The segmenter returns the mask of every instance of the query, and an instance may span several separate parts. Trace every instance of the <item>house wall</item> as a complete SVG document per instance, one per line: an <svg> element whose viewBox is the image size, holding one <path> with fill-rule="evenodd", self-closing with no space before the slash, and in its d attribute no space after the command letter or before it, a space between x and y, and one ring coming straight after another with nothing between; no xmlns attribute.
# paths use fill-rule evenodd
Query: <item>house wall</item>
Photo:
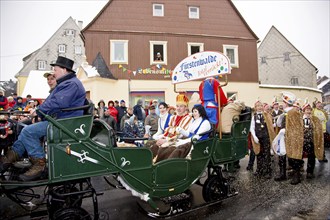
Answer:
<svg viewBox="0 0 330 220"><path fill-rule="evenodd" d="M98 52L100 51L110 70L116 78L123 79L127 79L129 78L139 80L165 80L170 78L169 74L138 74L134 76L132 73L129 77L128 72L123 72L122 68L117 64L110 65L110 40L128 40L128 65L124 64L120 65L133 72L140 68L144 69L151 68L156 65L150 65L150 50L149 41L166 41L167 43L168 65L162 65L165 69L173 70L177 64L183 59L188 56L188 42L204 43L204 51L218 51L223 52L223 44L238 45L239 63L239 68L233 68L232 70L233 74L229 77L233 81L258 82L257 62L256 59L257 55L256 40L250 40L230 39L219 37L185 36L169 35L148 34L124 33L91 33L89 32L85 34L86 50L87 59L90 60L95 58Z"/></svg>
<svg viewBox="0 0 330 220"><path fill-rule="evenodd" d="M299 83L295 86L301 86L313 88L317 88L316 79L316 69L284 36L273 27L272 27L261 44L258 49L258 58L259 80L261 84L276 85L281 85L292 86L291 80L292 76L298 78ZM290 53L290 60L285 62L284 58L284 53L288 53L286 52ZM266 57L266 63L262 63L261 57Z"/></svg>

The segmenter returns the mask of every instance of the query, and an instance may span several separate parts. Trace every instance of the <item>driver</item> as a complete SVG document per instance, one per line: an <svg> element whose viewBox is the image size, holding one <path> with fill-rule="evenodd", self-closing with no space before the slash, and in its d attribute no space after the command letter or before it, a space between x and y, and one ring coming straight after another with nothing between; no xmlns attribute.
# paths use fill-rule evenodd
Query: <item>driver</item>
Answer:
<svg viewBox="0 0 330 220"><path fill-rule="evenodd" d="M59 56L55 64L51 64L54 68L54 75L57 81L57 85L54 90L39 107L40 111L57 119L79 116L83 115L83 110L65 112L61 112L61 109L83 106L86 96L85 90L81 82L77 78L75 72L72 70L74 61L65 57ZM22 131L17 140L14 144L11 150L9 150L5 156L0 159L0 173L6 171L11 165L11 164L20 159L26 150L33 166L28 171L23 174L19 175L19 179L25 181L30 181L38 179L41 177L46 165L45 153L43 148L40 143L40 138L46 135L48 123L40 114L39 116L42 120L40 122L26 126ZM32 116L36 116L37 115L36 111L33 111Z"/></svg>

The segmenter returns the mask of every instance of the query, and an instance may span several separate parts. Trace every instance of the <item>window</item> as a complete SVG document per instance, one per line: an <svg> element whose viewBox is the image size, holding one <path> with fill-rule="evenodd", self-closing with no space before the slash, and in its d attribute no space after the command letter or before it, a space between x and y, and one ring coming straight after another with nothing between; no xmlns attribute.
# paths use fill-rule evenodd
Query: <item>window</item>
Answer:
<svg viewBox="0 0 330 220"><path fill-rule="evenodd" d="M167 42L165 41L150 41L150 65L155 64L162 64L167 65Z"/></svg>
<svg viewBox="0 0 330 220"><path fill-rule="evenodd" d="M298 77L292 77L291 80L291 85L297 86L298 84L299 86Z"/></svg>
<svg viewBox="0 0 330 220"><path fill-rule="evenodd" d="M58 46L58 52L61 53L65 53L66 51L66 45L62 45L64 44Z"/></svg>
<svg viewBox="0 0 330 220"><path fill-rule="evenodd" d="M239 67L238 54L238 46L236 45L223 45L223 51L224 51L223 53L229 58L231 66L234 67L238 68Z"/></svg>
<svg viewBox="0 0 330 220"><path fill-rule="evenodd" d="M263 57L261 57L261 64L267 64L267 61L265 56Z"/></svg>
<svg viewBox="0 0 330 220"><path fill-rule="evenodd" d="M164 15L164 5L162 4L153 4L153 16L158 16L163 17Z"/></svg>
<svg viewBox="0 0 330 220"><path fill-rule="evenodd" d="M287 62L291 62L290 56L290 52L286 52L282 55L284 56L284 62L289 61Z"/></svg>
<svg viewBox="0 0 330 220"><path fill-rule="evenodd" d="M191 6L189 6L189 18L192 19L199 19L199 7Z"/></svg>
<svg viewBox="0 0 330 220"><path fill-rule="evenodd" d="M82 49L81 45L76 45L75 48L75 54L82 54Z"/></svg>
<svg viewBox="0 0 330 220"><path fill-rule="evenodd" d="M68 36L73 36L75 34L75 30L69 29L67 30L65 30L65 35Z"/></svg>
<svg viewBox="0 0 330 220"><path fill-rule="evenodd" d="M128 40L110 40L110 64L128 64Z"/></svg>
<svg viewBox="0 0 330 220"><path fill-rule="evenodd" d="M193 43L189 42L187 43L188 47L188 56L189 56L196 53L204 51L204 44L202 43Z"/></svg>
<svg viewBox="0 0 330 220"><path fill-rule="evenodd" d="M44 60L38 60L38 70L45 70L46 68L46 61Z"/></svg>

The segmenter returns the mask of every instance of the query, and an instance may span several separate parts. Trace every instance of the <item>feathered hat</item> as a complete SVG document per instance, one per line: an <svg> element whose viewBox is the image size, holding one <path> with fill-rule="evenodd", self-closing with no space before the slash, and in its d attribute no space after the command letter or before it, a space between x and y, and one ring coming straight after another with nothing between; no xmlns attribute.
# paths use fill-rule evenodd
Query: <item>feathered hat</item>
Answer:
<svg viewBox="0 0 330 220"><path fill-rule="evenodd" d="M296 96L292 93L290 92L282 92L282 100L289 105L293 105L296 100Z"/></svg>
<svg viewBox="0 0 330 220"><path fill-rule="evenodd" d="M259 103L263 104L260 99L260 97L258 97L255 102L254 105L258 104Z"/></svg>
<svg viewBox="0 0 330 220"><path fill-rule="evenodd" d="M309 104L308 99L309 98L305 98L305 101L303 106L302 107L302 111L306 111L304 110L309 107L310 108L312 109L312 106Z"/></svg>
<svg viewBox="0 0 330 220"><path fill-rule="evenodd" d="M276 96L275 95L273 99L272 106L273 106L277 104L279 104L279 103Z"/></svg>
<svg viewBox="0 0 330 220"><path fill-rule="evenodd" d="M176 105L183 105L188 106L189 100L187 96L183 94L179 94L178 96L177 94L176 101Z"/></svg>
<svg viewBox="0 0 330 220"><path fill-rule="evenodd" d="M300 103L301 99L298 98L298 100L297 98L293 105L295 107L299 107L300 108L301 107Z"/></svg>

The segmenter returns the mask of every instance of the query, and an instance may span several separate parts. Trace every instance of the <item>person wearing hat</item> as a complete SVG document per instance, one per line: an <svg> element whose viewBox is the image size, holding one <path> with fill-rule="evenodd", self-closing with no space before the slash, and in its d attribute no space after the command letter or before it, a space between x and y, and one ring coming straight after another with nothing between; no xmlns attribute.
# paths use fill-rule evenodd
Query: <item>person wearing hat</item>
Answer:
<svg viewBox="0 0 330 220"><path fill-rule="evenodd" d="M317 99L314 103L315 107L313 108L312 115L318 117L322 125L322 131L324 138L325 141L326 139L327 132L326 129L326 124L328 120L328 115L323 108L322 102L318 100ZM319 160L319 162L323 162L327 163L328 161L328 160L325 155L325 151L324 150L324 155L322 159ZM324 141L324 145L326 144Z"/></svg>
<svg viewBox="0 0 330 220"><path fill-rule="evenodd" d="M277 117L278 119L279 115L283 114L283 111L279 109L279 102L278 102L276 97L275 97L273 102L272 104L272 108L271 115L273 119L273 123L276 125ZM278 133L278 129L276 129L275 130L276 135ZM276 126L274 127L276 128Z"/></svg>
<svg viewBox="0 0 330 220"><path fill-rule="evenodd" d="M280 169L280 173L273 179L276 181L282 181L287 179L286 174L286 158L288 158L288 164L292 167L293 171L293 177L290 183L293 185L300 183L301 176L300 172L302 155L304 133L303 132L303 122L301 119L301 113L293 106L296 100L296 96L289 92L282 92L282 99L284 103L284 114L280 115L277 121L277 126L281 129L285 129L285 143L286 155L283 156L279 156L279 160L278 164Z"/></svg>
<svg viewBox="0 0 330 220"><path fill-rule="evenodd" d="M97 109L97 115L98 115L100 119L104 120L105 116L104 118L104 114L107 110L107 106L106 108L105 103L103 99L102 99L98 102L97 106L96 111Z"/></svg>
<svg viewBox="0 0 330 220"><path fill-rule="evenodd" d="M149 138L157 132L158 126L158 121L159 117L156 113L156 109L155 105L151 105L149 108L149 113L145 120L145 124L144 122L145 127L150 126L149 131L148 133L147 130L148 129L144 129L146 130L144 137L146 138Z"/></svg>
<svg viewBox="0 0 330 220"><path fill-rule="evenodd" d="M324 151L323 139L322 130L322 125L320 121L316 116L312 115L312 108L308 101L303 105L302 109L303 113L303 122L304 126L303 127L304 136L303 149L303 153L302 151L303 157L308 157L307 166L307 171L306 178L310 179L314 177L315 157L321 160L323 159ZM303 160L301 160L301 166L303 166Z"/></svg>
<svg viewBox="0 0 330 220"><path fill-rule="evenodd" d="M264 111L264 107L263 103L257 100L255 104L255 111L256 111L252 117L251 122L250 130L253 149L254 154L257 156L257 168L255 174L257 176L263 176L270 180L271 176L271 168L270 147L275 137L275 132L273 127L272 118L270 114Z"/></svg>
<svg viewBox="0 0 330 220"><path fill-rule="evenodd" d="M23 111L25 107L23 102L23 98L20 96L18 96L17 99L17 101L14 107L13 106L13 110Z"/></svg>
<svg viewBox="0 0 330 220"><path fill-rule="evenodd" d="M177 114L170 117L170 121L168 125L169 125L165 130L163 136L157 140L156 144L150 147L151 150L155 159L154 158L155 163L165 159L175 150L175 141L177 138L181 138L184 136L179 132L177 132L177 128L187 130L193 118L185 112L188 107L189 100L186 95L182 94L178 94L176 98L176 106Z"/></svg>
<svg viewBox="0 0 330 220"><path fill-rule="evenodd" d="M53 91L56 86L57 85L55 75L54 77L54 72L47 72L43 75L47 80L47 84L49 85L50 89L49 93L51 93Z"/></svg>
<svg viewBox="0 0 330 220"><path fill-rule="evenodd" d="M40 111L57 119L60 119L79 116L83 115L83 110L79 110L66 112L62 112L60 109L78 107L83 106L86 98L86 93L82 84L76 76L75 71L72 70L74 61L65 57L59 56L54 64L50 65L54 67L54 75L57 81L57 85L54 90L39 107L39 111ZM45 170L46 166L46 161L44 149L40 143L40 138L44 137L47 133L48 121L40 114L35 111L31 114L33 117L38 115L42 121L29 125L24 127L17 140L13 145L11 150L9 150L5 156L0 158L0 173L5 172L11 165L22 157L26 151L32 163L32 167L23 174L19 174L19 179L23 181L30 181L39 179Z"/></svg>

